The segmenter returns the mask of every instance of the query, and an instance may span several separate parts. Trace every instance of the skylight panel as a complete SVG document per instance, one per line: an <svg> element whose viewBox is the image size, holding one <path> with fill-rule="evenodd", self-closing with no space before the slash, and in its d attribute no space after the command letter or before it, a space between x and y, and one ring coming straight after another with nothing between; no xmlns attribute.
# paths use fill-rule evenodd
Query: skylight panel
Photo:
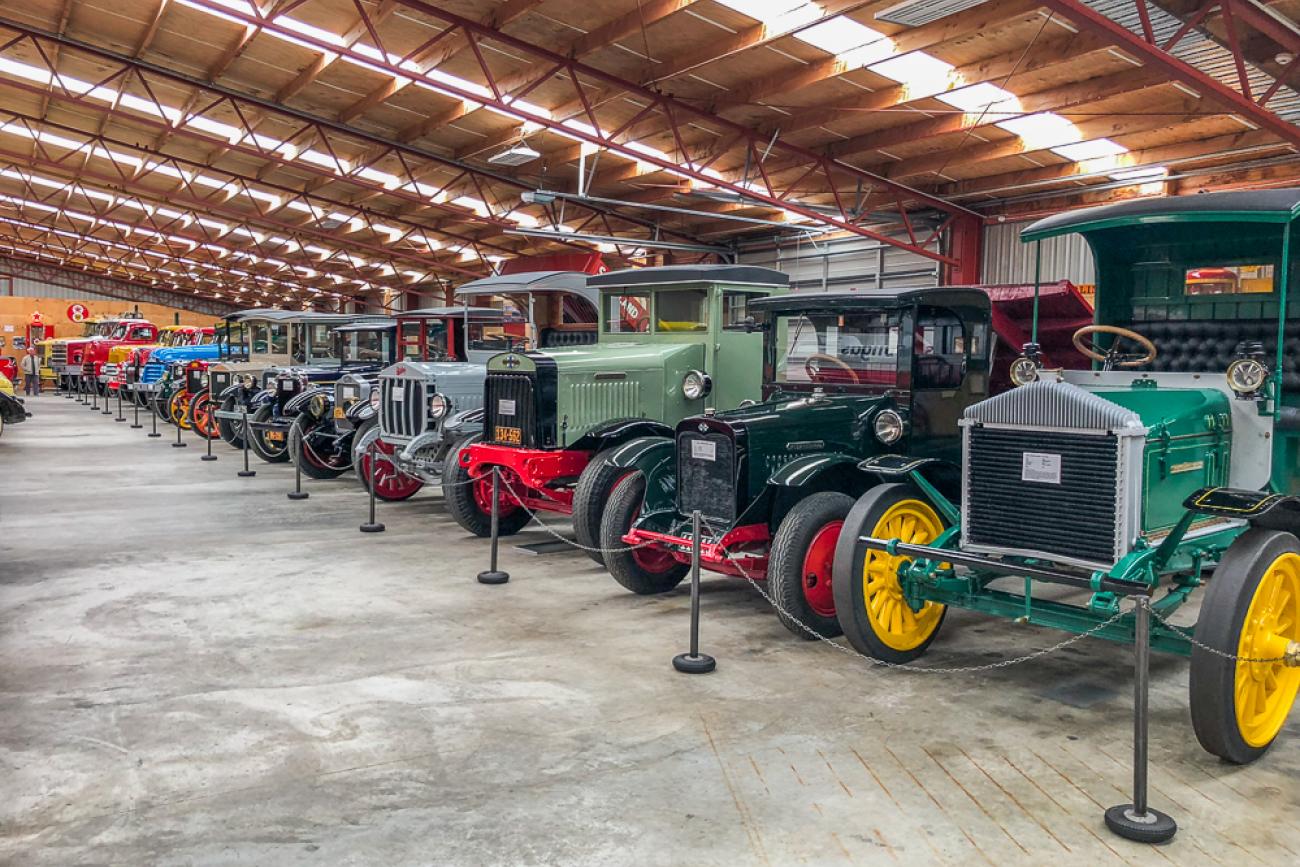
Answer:
<svg viewBox="0 0 1300 867"><path fill-rule="evenodd" d="M769 31L783 33L805 24L815 21L822 17L823 11L819 5L803 0L717 0L720 4L760 21Z"/></svg>
<svg viewBox="0 0 1300 867"><path fill-rule="evenodd" d="M1127 152L1127 148L1109 139L1102 138L1050 148L1053 152L1072 161L1082 161L1116 156Z"/></svg>
<svg viewBox="0 0 1300 867"><path fill-rule="evenodd" d="M976 84L939 94L935 98L947 104L965 111L977 113L996 110L1001 113L1020 114L1021 105L1017 96L1009 91L987 82L982 82Z"/></svg>
<svg viewBox="0 0 1300 867"><path fill-rule="evenodd" d="M900 83L913 98L918 95L942 92L949 88L954 70L952 65L921 51L914 51L871 64L867 68L871 71Z"/></svg>
<svg viewBox="0 0 1300 867"><path fill-rule="evenodd" d="M1000 121L995 125L1024 139L1029 149L1037 149L1052 148L1081 141L1083 136L1071 121L1048 111Z"/></svg>
<svg viewBox="0 0 1300 867"><path fill-rule="evenodd" d="M799 40L833 54L841 54L878 40L885 39L884 35L848 17L841 15L802 30L793 35Z"/></svg>

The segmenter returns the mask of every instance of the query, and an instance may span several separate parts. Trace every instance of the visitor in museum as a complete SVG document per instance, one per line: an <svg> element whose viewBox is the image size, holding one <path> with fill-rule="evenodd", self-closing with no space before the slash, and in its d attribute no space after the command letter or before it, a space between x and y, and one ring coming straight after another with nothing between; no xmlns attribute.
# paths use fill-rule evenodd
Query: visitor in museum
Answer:
<svg viewBox="0 0 1300 867"><path fill-rule="evenodd" d="M40 380L39 376L40 360L34 346L28 346L21 362L24 384L24 395L33 396L40 394Z"/></svg>

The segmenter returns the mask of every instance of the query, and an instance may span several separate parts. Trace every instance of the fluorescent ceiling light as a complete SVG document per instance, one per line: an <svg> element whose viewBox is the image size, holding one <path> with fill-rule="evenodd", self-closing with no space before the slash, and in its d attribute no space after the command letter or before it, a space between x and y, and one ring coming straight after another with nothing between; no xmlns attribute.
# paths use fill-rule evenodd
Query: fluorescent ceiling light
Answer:
<svg viewBox="0 0 1300 867"><path fill-rule="evenodd" d="M1050 148L1053 152L1072 161L1082 161L1116 156L1127 152L1127 148L1106 138L1102 138Z"/></svg>
<svg viewBox="0 0 1300 867"><path fill-rule="evenodd" d="M1113 180L1120 181L1148 181L1168 177L1169 169L1164 166L1149 166L1145 167L1127 169L1111 173L1109 177Z"/></svg>

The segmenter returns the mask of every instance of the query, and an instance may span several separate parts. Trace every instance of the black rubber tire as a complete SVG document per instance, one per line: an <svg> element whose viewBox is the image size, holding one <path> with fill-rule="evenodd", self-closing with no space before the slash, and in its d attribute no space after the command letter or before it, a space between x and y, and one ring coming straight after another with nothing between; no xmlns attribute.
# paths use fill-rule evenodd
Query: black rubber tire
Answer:
<svg viewBox="0 0 1300 867"><path fill-rule="evenodd" d="M615 486L632 471L622 467L613 467L606 464L604 458L610 454L611 449L596 454L580 474L573 500L572 522L577 542L587 549L603 547L600 543L602 518L611 493ZM604 565L604 558L598 550L585 550L586 554L598 564Z"/></svg>
<svg viewBox="0 0 1300 867"><path fill-rule="evenodd" d="M622 478L615 486L605 506L600 531L600 546L608 552L604 557L605 566L618 583L626 589L639 595L653 595L667 592L679 585L690 570L687 564L677 563L664 572L652 573L643 568L628 549L622 537L630 528L643 504L645 487L644 475L638 471Z"/></svg>
<svg viewBox="0 0 1300 867"><path fill-rule="evenodd" d="M353 474L364 491L369 492L370 482L368 475L363 470L363 461L359 459L355 452L358 447L364 442L370 431L376 428L378 420L370 419L361 423L354 434L352 447L354 451L353 460Z"/></svg>
<svg viewBox="0 0 1300 867"><path fill-rule="evenodd" d="M266 463L285 463L291 459L286 436L286 442L278 448L268 445L264 435L256 429L249 429L251 451ZM268 421L273 417L274 407L270 402L260 407L254 415L249 418L250 428L253 423Z"/></svg>
<svg viewBox="0 0 1300 867"><path fill-rule="evenodd" d="M1270 565L1282 554L1300 551L1300 539L1288 532L1252 527L1236 539L1226 552L1207 587L1194 633L1197 641L1223 652L1235 654L1239 646L1242 628L1257 588ZM1236 717L1234 700L1237 663L1193 646L1189 679L1189 701L1193 726L1197 739L1206 751L1230 763L1247 765L1262 756L1273 743L1253 747L1242 738Z"/></svg>
<svg viewBox="0 0 1300 867"><path fill-rule="evenodd" d="M152 403L154 413L158 416L159 420L167 423L171 423L171 419L167 409L170 399L171 394L170 390L165 390L161 389L153 393Z"/></svg>
<svg viewBox="0 0 1300 867"><path fill-rule="evenodd" d="M922 656L940 632L947 613L946 606L929 637L915 648L901 651L890 647L878 639L865 615L861 591L861 565L855 558L856 539L872 531L886 511L902 499L925 499L913 486L903 483L877 485L859 498L848 513L836 548L832 581L837 618L850 645L862 654L894 664L906 664Z"/></svg>
<svg viewBox="0 0 1300 867"><path fill-rule="evenodd" d="M480 509L474 497L467 470L458 460L459 452L480 439L482 434L475 434L465 439L459 446L448 453L442 478L443 495L447 510L462 528L476 536L487 539L491 534L491 516ZM530 514L521 507L508 514L500 515L498 521L498 536L507 536L516 534L532 520Z"/></svg>
<svg viewBox="0 0 1300 867"><path fill-rule="evenodd" d="M780 607L776 609L778 620L795 635L806 640L812 640L818 637L836 637L843 631L836 617L819 614L808 603L803 590L803 565L806 552L814 537L825 525L834 521L844 521L854 504L852 496L837 492L820 492L800 500L786 515L772 541L767 575L770 594ZM810 634L800 623L817 634Z"/></svg>
<svg viewBox="0 0 1300 867"><path fill-rule="evenodd" d="M304 421L307 417L305 413L300 413L292 422L287 439L287 448L291 461L296 465L301 464L301 471L304 476L319 480L326 480L338 478L351 467L333 468L322 468L307 459L304 453L305 447L303 432Z"/></svg>
<svg viewBox="0 0 1300 867"><path fill-rule="evenodd" d="M221 439L235 449L242 450L244 446L243 438L240 434L241 423L219 418L218 425ZM220 408L224 411L234 411L239 405L236 396L232 394L227 396L222 400Z"/></svg>

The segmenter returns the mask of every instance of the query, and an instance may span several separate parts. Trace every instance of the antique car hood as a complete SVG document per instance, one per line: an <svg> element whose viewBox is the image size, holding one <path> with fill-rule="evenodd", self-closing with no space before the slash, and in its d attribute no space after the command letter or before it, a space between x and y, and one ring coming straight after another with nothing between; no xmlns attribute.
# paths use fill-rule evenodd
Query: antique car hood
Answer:
<svg viewBox="0 0 1300 867"><path fill-rule="evenodd" d="M811 451L857 450L866 437L870 437L872 418L878 409L895 404L889 396L836 394L816 399L808 397L775 400L720 412L712 416L713 420L725 423L738 433L746 434L752 441L763 440L766 448L781 451ZM700 417L683 420L678 429L688 425Z"/></svg>
<svg viewBox="0 0 1300 867"><path fill-rule="evenodd" d="M148 358L152 362L160 362L165 364L178 361L184 361L210 359L216 359L218 356L219 344L213 343L194 346L166 347L153 350Z"/></svg>
<svg viewBox="0 0 1300 867"><path fill-rule="evenodd" d="M1211 419L1230 420L1232 407L1227 396L1215 388L1194 389L1159 387L1131 387L1127 388L1091 388L1090 392L1137 414L1144 426L1154 433L1176 436L1202 433L1212 424Z"/></svg>
<svg viewBox="0 0 1300 867"><path fill-rule="evenodd" d="M481 392L487 369L485 365L470 362L450 361L429 361L425 362L405 361L386 367L380 375L407 378L420 378L432 383L431 395L434 391L446 394Z"/></svg>

